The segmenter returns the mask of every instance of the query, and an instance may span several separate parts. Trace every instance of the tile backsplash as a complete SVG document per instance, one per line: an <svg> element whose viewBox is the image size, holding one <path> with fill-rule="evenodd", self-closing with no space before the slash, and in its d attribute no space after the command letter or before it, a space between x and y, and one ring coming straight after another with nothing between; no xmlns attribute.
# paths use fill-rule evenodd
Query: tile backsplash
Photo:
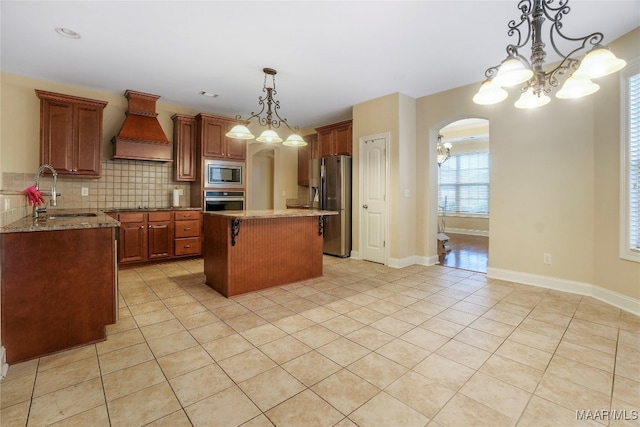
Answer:
<svg viewBox="0 0 640 427"><path fill-rule="evenodd" d="M147 207L152 208L163 208L172 206L172 193L174 188L183 189L183 194L180 198L180 206L190 206L189 182L173 182L173 164L147 161L121 160L102 161L102 176L97 179L70 178L58 176L57 183L58 202L55 209L99 209ZM34 184L34 172L19 173L3 172L3 187L0 193L0 218L2 226L28 215L31 211L23 190ZM49 174L40 177L40 190L51 190L53 179ZM88 195L82 196L82 188L87 189ZM8 210L4 209L6 203L14 207ZM8 197L10 202L4 202Z"/></svg>

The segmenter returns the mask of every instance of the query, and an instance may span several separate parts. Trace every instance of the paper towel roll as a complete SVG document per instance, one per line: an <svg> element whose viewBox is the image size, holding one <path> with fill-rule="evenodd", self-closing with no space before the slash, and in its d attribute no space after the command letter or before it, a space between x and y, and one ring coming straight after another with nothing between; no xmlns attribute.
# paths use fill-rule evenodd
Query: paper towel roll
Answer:
<svg viewBox="0 0 640 427"><path fill-rule="evenodd" d="M173 207L179 207L180 205L180 200L179 189L174 189L173 192Z"/></svg>

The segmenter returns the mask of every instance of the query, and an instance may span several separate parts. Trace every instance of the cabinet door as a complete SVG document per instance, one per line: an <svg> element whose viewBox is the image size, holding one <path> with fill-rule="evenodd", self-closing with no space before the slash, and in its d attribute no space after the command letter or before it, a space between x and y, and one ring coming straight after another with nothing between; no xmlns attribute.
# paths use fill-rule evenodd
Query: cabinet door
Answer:
<svg viewBox="0 0 640 427"><path fill-rule="evenodd" d="M54 100L43 99L41 105L41 143L40 164L48 164L54 167L58 173L73 173L73 119L74 109L73 104Z"/></svg>
<svg viewBox="0 0 640 427"><path fill-rule="evenodd" d="M174 239L172 225L171 221L161 221L157 222L148 222L148 258L150 259L167 258L173 256L173 247Z"/></svg>
<svg viewBox="0 0 640 427"><path fill-rule="evenodd" d="M329 130L328 131L318 132L318 139L319 151L320 157L323 157L335 155L335 150L333 146L333 132Z"/></svg>
<svg viewBox="0 0 640 427"><path fill-rule="evenodd" d="M298 185L303 186L309 186L309 170L310 150L309 145L306 146L298 147Z"/></svg>
<svg viewBox="0 0 640 427"><path fill-rule="evenodd" d="M204 157L223 158L225 157L225 135L226 129L221 122L209 119L202 119L201 124L202 150L202 154Z"/></svg>
<svg viewBox="0 0 640 427"><path fill-rule="evenodd" d="M309 136L308 142L310 147L310 158L313 159L317 159L321 157L319 148L318 137L316 133L315 135L313 135Z"/></svg>
<svg viewBox="0 0 640 427"><path fill-rule="evenodd" d="M174 125L174 181L196 181L196 156L197 152L196 141L196 126L194 117L178 115L173 115Z"/></svg>
<svg viewBox="0 0 640 427"><path fill-rule="evenodd" d="M87 177L99 177L101 173L102 115L108 102L43 91L35 89L36 94L40 100L41 117L40 126L40 163L52 165L60 175Z"/></svg>
<svg viewBox="0 0 640 427"><path fill-rule="evenodd" d="M128 262L143 261L147 259L148 248L147 243L147 237L146 222L134 222L126 223L121 221L119 241L119 262Z"/></svg>
<svg viewBox="0 0 640 427"><path fill-rule="evenodd" d="M88 176L100 176L101 172L101 131L97 131L102 128L102 107L98 107L80 104L77 104L74 110L75 117L74 118L75 130L74 128L73 172L75 175Z"/></svg>
<svg viewBox="0 0 640 427"><path fill-rule="evenodd" d="M227 149L226 151L228 159L239 160L245 160L246 156L246 140L230 139L225 137L227 144Z"/></svg>
<svg viewBox="0 0 640 427"><path fill-rule="evenodd" d="M338 155L351 155L352 151L352 125L345 126L335 129L333 137L335 154Z"/></svg>

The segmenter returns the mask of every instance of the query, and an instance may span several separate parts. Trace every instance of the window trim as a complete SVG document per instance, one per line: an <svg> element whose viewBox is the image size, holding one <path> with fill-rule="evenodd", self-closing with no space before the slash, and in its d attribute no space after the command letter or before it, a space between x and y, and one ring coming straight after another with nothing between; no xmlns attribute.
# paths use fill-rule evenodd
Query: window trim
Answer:
<svg viewBox="0 0 640 427"><path fill-rule="evenodd" d="M629 111L628 98L628 79L629 77L640 73L640 58L636 58L628 63L627 67L620 74L621 101L620 136L620 209L620 258L626 260L632 261L640 263L640 250L635 250L630 247L630 223L631 219L629 214L630 202L628 192L630 172L630 153L628 118Z"/></svg>

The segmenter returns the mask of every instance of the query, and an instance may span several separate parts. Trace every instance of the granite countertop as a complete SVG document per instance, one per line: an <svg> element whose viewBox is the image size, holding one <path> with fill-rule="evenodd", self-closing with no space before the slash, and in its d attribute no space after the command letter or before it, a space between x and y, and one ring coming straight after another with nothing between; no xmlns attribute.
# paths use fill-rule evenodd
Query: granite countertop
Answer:
<svg viewBox="0 0 640 427"><path fill-rule="evenodd" d="M60 209L51 209L44 213L40 214L40 218L35 218L30 215L8 225L0 228L0 233L32 232L37 231L51 231L90 228L119 227L120 223L102 211L89 209L77 209L72 210Z"/></svg>
<svg viewBox="0 0 640 427"><path fill-rule="evenodd" d="M171 207L151 208L147 207L129 208L117 208L113 207L102 210L106 213L123 212L145 212L168 211L179 211L192 210L196 210L200 211L203 208L195 207Z"/></svg>
<svg viewBox="0 0 640 427"><path fill-rule="evenodd" d="M227 217L231 219L262 219L286 217L301 217L314 216L337 215L339 212L314 209L284 209L282 210L230 210L222 211L204 212L205 215L214 215Z"/></svg>

